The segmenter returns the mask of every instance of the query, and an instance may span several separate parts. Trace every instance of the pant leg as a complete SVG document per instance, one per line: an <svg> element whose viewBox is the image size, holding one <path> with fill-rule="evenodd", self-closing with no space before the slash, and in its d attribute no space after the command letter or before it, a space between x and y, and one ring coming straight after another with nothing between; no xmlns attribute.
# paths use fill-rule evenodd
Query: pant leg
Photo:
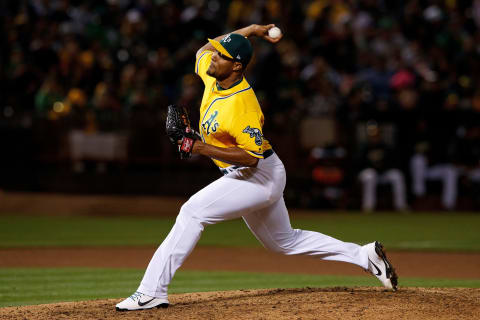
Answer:
<svg viewBox="0 0 480 320"><path fill-rule="evenodd" d="M455 168L455 166L448 164L440 164L432 167L428 170L427 177L433 180L440 180L442 183L442 205L447 209L453 209L456 204L458 188L458 169Z"/></svg>
<svg viewBox="0 0 480 320"><path fill-rule="evenodd" d="M375 169L371 168L366 168L359 173L359 179L362 184L362 209L365 211L370 211L375 209L376 205L377 195L376 191L377 185L377 173Z"/></svg>
<svg viewBox="0 0 480 320"><path fill-rule="evenodd" d="M205 226L216 223L237 218L253 210L257 210L268 204L270 194L265 186L255 181L254 176L240 180L235 174L220 178L201 190L189 199L182 207L174 225L170 232L153 256L149 264L139 287L138 291L154 297L167 297L167 288L176 271L192 251L198 241Z"/></svg>
<svg viewBox="0 0 480 320"><path fill-rule="evenodd" d="M176 271L191 252L198 241L205 226L223 221L238 218L251 212L260 210L277 201L282 195L286 179L284 165L275 153L267 159L260 159L256 168L241 168L215 181L194 195L183 205L172 229L167 237L156 251L148 266L138 291L154 297L167 297L167 288Z"/></svg>
<svg viewBox="0 0 480 320"><path fill-rule="evenodd" d="M395 209L399 210L403 210L407 208L406 199L405 186L405 182L403 173L398 169L389 169L381 176L380 180L384 181L391 184L392 188L394 204Z"/></svg>
<svg viewBox="0 0 480 320"><path fill-rule="evenodd" d="M427 161L426 157L422 154L415 154L410 161L410 169L412 177L412 191L415 196L424 196L426 192L426 184L425 180L427 168Z"/></svg>
<svg viewBox="0 0 480 320"><path fill-rule="evenodd" d="M267 249L287 255L310 255L325 260L341 261L355 264L365 269L368 269L368 257L360 245L344 242L318 232L296 229L292 229L286 206L283 198L281 198L271 205L263 209L244 215L243 218L249 228L255 236Z"/></svg>

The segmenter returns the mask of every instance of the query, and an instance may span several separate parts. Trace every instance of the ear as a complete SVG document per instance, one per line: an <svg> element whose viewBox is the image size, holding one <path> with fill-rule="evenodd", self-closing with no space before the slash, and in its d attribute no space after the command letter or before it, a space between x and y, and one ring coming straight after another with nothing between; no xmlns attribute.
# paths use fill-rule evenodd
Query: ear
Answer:
<svg viewBox="0 0 480 320"><path fill-rule="evenodd" d="M237 61L235 61L233 67L233 71L242 71L243 67L242 63Z"/></svg>

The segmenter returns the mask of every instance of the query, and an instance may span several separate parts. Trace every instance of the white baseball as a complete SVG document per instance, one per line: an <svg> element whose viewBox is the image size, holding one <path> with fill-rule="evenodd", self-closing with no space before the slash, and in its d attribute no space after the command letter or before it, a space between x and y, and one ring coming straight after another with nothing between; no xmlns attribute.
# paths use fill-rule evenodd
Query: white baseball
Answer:
<svg viewBox="0 0 480 320"><path fill-rule="evenodd" d="M277 38L281 36L282 32L281 31L278 27L273 27L269 29L268 32L269 37L273 38Z"/></svg>

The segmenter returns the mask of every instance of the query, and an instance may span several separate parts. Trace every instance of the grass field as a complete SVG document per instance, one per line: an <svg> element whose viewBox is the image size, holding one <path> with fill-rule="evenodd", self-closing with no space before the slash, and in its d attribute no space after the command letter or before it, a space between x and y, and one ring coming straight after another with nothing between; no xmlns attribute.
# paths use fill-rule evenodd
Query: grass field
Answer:
<svg viewBox="0 0 480 320"><path fill-rule="evenodd" d="M455 251L480 251L480 215L460 213L439 214L417 213L402 215L389 213L369 215L354 213L303 215L292 217L292 227L314 230L334 236L346 241L364 243L380 238L389 249ZM0 216L0 246L6 248L10 247L87 246L133 246L158 245L167 234L174 222L174 218L162 219L131 217L114 217L110 218L90 217L33 217L15 216L7 217ZM0 272L0 307L53 302L126 297L137 286L143 274L143 269L42 268L41 268L2 268ZM183 271L179 270L170 288L171 293L241 289L272 288L347 286L362 286L379 285L374 277L333 276L253 273L241 272L217 272ZM208 227L205 231L199 244L204 246L245 247L260 246L240 219ZM401 286L442 287L469 287L480 288L480 279L437 279L401 278Z"/></svg>
<svg viewBox="0 0 480 320"><path fill-rule="evenodd" d="M480 251L480 234L478 230L480 223L480 215L460 213L439 214L417 213L407 215L388 213L383 214L365 215L357 213L347 213L292 216L292 227L321 232L349 242L366 243L379 238L389 249L459 251ZM16 217L12 217L0 216L0 247L65 246L93 246L158 245L167 234L174 223L174 218L161 218L117 217L111 218L89 217ZM207 227L198 245L210 246L239 247L259 247L260 245L241 220L239 219Z"/></svg>

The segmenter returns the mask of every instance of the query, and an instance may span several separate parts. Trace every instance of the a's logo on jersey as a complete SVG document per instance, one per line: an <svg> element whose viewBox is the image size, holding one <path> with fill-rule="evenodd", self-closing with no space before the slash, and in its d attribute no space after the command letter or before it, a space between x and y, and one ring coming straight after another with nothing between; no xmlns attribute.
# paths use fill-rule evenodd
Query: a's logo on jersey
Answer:
<svg viewBox="0 0 480 320"><path fill-rule="evenodd" d="M263 145L262 144L262 140L263 136L261 132L258 128L252 128L249 126L248 126L241 132L249 134L251 139L252 138L255 137L255 144L259 146Z"/></svg>
<svg viewBox="0 0 480 320"><path fill-rule="evenodd" d="M219 125L219 123L215 120L218 114L218 110L216 110L211 114L210 118L203 123L202 122L202 127L203 129L206 133L208 135L212 132L216 132Z"/></svg>

